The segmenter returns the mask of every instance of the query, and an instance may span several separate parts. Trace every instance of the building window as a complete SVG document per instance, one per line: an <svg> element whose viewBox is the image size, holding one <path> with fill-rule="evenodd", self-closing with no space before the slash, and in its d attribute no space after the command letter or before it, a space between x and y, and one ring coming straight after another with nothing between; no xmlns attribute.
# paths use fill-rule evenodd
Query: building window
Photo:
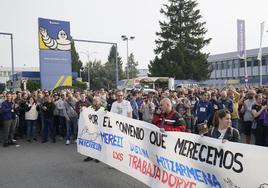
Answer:
<svg viewBox="0 0 268 188"><path fill-rule="evenodd" d="M256 59L254 59L253 67L254 66L258 66L259 64L258 60Z"/></svg>
<svg viewBox="0 0 268 188"><path fill-rule="evenodd" d="M221 70L225 69L224 68L224 62L221 62Z"/></svg>
<svg viewBox="0 0 268 188"><path fill-rule="evenodd" d="M219 63L217 61L215 64L215 69L218 70L218 67Z"/></svg>
<svg viewBox="0 0 268 188"><path fill-rule="evenodd" d="M262 65L266 65L266 58L264 57L262 57Z"/></svg>
<svg viewBox="0 0 268 188"><path fill-rule="evenodd" d="M227 61L223 63L224 67L224 69L228 69L229 68L228 63L228 61Z"/></svg>
<svg viewBox="0 0 268 188"><path fill-rule="evenodd" d="M233 61L231 59L228 63L228 67L229 65L228 69L232 69L233 67Z"/></svg>
<svg viewBox="0 0 268 188"><path fill-rule="evenodd" d="M247 67L251 67L252 65L252 61L247 61Z"/></svg>
<svg viewBox="0 0 268 188"><path fill-rule="evenodd" d="M253 66L259 66L260 64L259 65L259 60L255 59L254 58ZM265 65L265 57L262 57L262 65Z"/></svg>
<svg viewBox="0 0 268 188"><path fill-rule="evenodd" d="M245 67L245 63L244 59L240 59L240 67Z"/></svg>

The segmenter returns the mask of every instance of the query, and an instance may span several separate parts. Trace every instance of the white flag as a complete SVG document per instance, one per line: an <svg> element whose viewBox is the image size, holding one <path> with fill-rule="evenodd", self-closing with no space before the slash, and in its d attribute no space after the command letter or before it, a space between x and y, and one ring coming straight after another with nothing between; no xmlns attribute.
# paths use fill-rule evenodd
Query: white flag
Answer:
<svg viewBox="0 0 268 188"><path fill-rule="evenodd" d="M260 62L262 59L262 43L264 28L265 22L262 22L260 25L260 46L258 56L257 58Z"/></svg>
<svg viewBox="0 0 268 188"><path fill-rule="evenodd" d="M245 52L246 54L245 49L246 49L245 42L245 21L243 20L238 19L237 22L237 45L238 57L241 59L245 59Z"/></svg>

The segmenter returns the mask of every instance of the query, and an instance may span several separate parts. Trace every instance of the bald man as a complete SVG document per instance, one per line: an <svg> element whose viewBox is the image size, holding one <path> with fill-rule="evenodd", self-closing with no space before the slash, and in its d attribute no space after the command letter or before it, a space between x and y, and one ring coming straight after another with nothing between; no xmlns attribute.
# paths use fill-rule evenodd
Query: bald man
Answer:
<svg viewBox="0 0 268 188"><path fill-rule="evenodd" d="M218 99L219 109L227 109L231 114L233 111L233 101L227 98L227 91L223 90L221 93L221 96L219 100Z"/></svg>
<svg viewBox="0 0 268 188"><path fill-rule="evenodd" d="M160 103L161 108L161 112L156 113L153 118L152 123L154 124L162 130L168 131L172 131L185 132L186 128L184 119L183 118L179 113L172 109L172 104L169 98L163 98Z"/></svg>

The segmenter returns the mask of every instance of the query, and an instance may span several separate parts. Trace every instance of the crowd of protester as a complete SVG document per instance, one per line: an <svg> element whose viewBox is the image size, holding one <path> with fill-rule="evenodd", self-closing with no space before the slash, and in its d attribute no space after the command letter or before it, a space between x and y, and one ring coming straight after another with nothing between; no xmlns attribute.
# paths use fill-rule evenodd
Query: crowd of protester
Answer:
<svg viewBox="0 0 268 188"><path fill-rule="evenodd" d="M231 87L221 88L204 88L200 87L184 88L177 87L176 90L171 90L159 88L154 92L145 93L142 89L129 91L122 90L112 91L106 91L102 89L94 91L90 90L86 90L82 92L67 90L63 90L59 92L52 92L39 90L32 92L27 91L17 92L4 92L0 93L0 107L1 129L3 137L0 139L4 147L18 144L18 139L24 139L30 142L39 142L43 143L50 142L54 143L62 139L66 145L76 142L78 129L78 120L80 112L85 108L89 108L92 110L106 110L132 118L152 123L159 127L161 131L180 131L209 136L214 138L238 142L240 141L240 134L246 135L246 144L254 144L262 146L268 146L268 91L263 88L251 88L245 87L237 88ZM255 144L251 139L253 134L255 140Z"/></svg>

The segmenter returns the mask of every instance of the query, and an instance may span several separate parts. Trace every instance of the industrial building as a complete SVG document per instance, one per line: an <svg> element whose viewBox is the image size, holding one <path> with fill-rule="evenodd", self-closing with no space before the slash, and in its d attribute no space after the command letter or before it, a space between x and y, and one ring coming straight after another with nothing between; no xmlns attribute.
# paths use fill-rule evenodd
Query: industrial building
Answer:
<svg viewBox="0 0 268 188"><path fill-rule="evenodd" d="M245 84L245 63L244 59L239 59L237 51L233 52L214 55L209 56L208 61L210 63L212 71L211 74L210 79L208 82L212 83L219 84L223 82L233 84L231 83L238 84ZM248 84L253 85L259 85L260 81L260 74L262 70L262 80L264 85L268 83L268 47L264 47L266 48L262 48L262 67L260 70L260 64L258 60L257 60L259 49L251 49L246 51L247 57L247 66Z"/></svg>

